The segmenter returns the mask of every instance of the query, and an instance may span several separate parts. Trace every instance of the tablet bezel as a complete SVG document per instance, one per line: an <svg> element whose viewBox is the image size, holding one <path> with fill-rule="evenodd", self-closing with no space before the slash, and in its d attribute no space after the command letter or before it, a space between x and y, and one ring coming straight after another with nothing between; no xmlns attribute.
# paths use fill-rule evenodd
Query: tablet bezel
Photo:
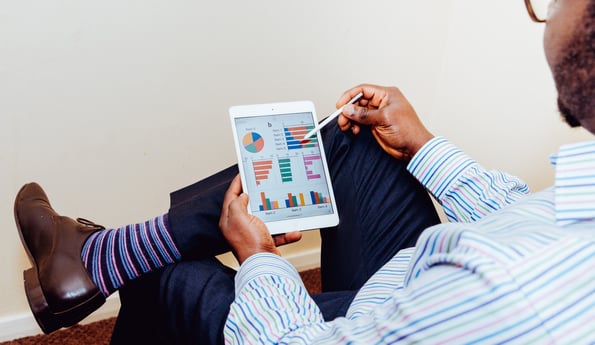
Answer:
<svg viewBox="0 0 595 345"><path fill-rule="evenodd" d="M236 119L241 118L257 118L265 116L277 115L280 116L290 114L305 113L309 113L314 127L318 122L314 105L311 101L296 101L294 102L270 103L262 104L240 105L230 107L229 112L234 140L234 145L243 188L246 193L252 198L258 198L259 191L254 191L246 190L247 188L245 169L241 151L243 146L238 135L238 129L236 125ZM306 216L276 221L264 221L268 229L271 234L276 234L285 233L291 231L302 231L337 226L339 219L333 187L331 181L322 138L317 133L318 148L319 148L326 187L329 193L330 203L332 208L332 212L324 215ZM248 204L248 213L254 214L251 210Z"/></svg>

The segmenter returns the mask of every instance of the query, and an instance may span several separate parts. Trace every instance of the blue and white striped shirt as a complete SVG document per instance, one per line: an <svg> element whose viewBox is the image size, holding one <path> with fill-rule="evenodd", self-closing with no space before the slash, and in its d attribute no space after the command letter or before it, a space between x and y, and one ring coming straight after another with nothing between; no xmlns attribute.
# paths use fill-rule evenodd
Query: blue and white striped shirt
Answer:
<svg viewBox="0 0 595 345"><path fill-rule="evenodd" d="M243 263L236 277L236 295L224 330L227 343L253 344L260 343L323 344L350 343L354 344L409 343L417 342L434 344L459 343L561 343L572 344L595 343L595 190L595 142L563 146L556 158L556 187L530 195L527 185L517 178L498 171L487 171L444 138L437 137L426 144L410 162L408 169L442 205L450 222L432 227L423 232L416 247L400 251L364 285L352 303L345 317L325 322L317 306L309 296L295 269L284 259L271 254L256 254Z"/></svg>

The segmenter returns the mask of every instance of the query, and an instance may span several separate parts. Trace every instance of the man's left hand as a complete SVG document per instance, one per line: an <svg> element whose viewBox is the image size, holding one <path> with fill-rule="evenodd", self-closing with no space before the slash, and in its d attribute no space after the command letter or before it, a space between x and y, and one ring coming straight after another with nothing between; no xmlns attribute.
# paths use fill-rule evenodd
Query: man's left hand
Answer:
<svg viewBox="0 0 595 345"><path fill-rule="evenodd" d="M257 217L248 213L247 209L249 198L247 194L243 193L240 179L238 174L231 183L225 195L223 203L223 207L219 223L219 226L224 236L230 244L237 260L241 264L250 256L257 253L266 252L281 255L277 247L286 244L298 241L302 236L300 232L290 232L272 237L263 221Z"/></svg>

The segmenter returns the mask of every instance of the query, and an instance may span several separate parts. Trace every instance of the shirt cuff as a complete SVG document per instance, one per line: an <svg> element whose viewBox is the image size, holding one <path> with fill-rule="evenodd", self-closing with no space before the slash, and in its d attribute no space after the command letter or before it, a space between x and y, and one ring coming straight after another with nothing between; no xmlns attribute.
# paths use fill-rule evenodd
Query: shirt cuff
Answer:
<svg viewBox="0 0 595 345"><path fill-rule="evenodd" d="M451 185L466 171L478 163L454 145L447 139L443 137L435 137L426 143L417 153L408 164L407 169L427 190L440 201Z"/></svg>
<svg viewBox="0 0 595 345"><path fill-rule="evenodd" d="M284 277L284 278L301 281L299 274L293 265L292 265L285 259L277 255L269 253L260 253L250 256L240 267L235 278L235 289L236 295L252 280L264 275Z"/></svg>

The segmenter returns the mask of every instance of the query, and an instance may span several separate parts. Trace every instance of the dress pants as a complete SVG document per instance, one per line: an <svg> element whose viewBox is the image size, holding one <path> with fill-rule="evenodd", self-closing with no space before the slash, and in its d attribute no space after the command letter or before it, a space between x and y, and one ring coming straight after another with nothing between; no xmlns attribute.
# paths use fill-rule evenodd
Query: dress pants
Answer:
<svg viewBox="0 0 595 345"><path fill-rule="evenodd" d="M326 320L344 316L358 289L399 250L414 245L420 233L426 228L439 222L439 218L427 191L406 171L406 163L392 158L380 148L367 127L356 136L349 132L341 132L335 123L324 128L321 134L325 149L340 218L339 226L322 230L321 267L323 293L312 296L320 308ZM231 180L238 173L237 166L232 166L192 185L171 194L171 206L169 212L170 231L182 255L182 261L140 278L120 290L122 305L112 338L112 344L136 342L150 344L222 343L224 324L234 297L234 271L218 262L213 256L226 252L230 249L217 227L224 194Z"/></svg>

